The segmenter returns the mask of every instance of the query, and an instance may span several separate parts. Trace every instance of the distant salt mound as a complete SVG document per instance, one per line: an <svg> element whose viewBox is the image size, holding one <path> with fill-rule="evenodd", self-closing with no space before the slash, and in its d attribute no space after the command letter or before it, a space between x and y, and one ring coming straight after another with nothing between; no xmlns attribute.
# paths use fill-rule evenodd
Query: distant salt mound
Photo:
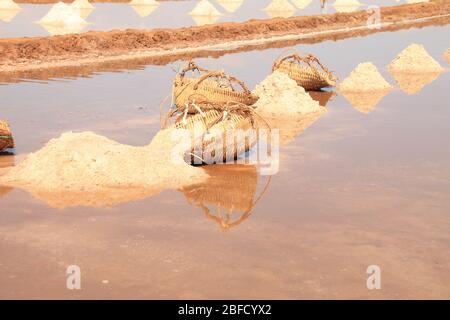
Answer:
<svg viewBox="0 0 450 320"><path fill-rule="evenodd" d="M158 2L154 0L133 0L129 2L130 5L135 6L159 6L159 2Z"/></svg>
<svg viewBox="0 0 450 320"><path fill-rule="evenodd" d="M94 6L87 0L74 0L76 1L72 2L70 6L75 9L94 9Z"/></svg>
<svg viewBox="0 0 450 320"><path fill-rule="evenodd" d="M411 44L405 49L389 64L388 68L390 72L408 72L412 73L421 72L441 72L444 70L440 64L436 60L431 57L423 46L419 44Z"/></svg>
<svg viewBox="0 0 450 320"><path fill-rule="evenodd" d="M285 0L273 0L264 10L269 16L273 18L278 17L282 17L286 18L292 16L296 9L295 8L289 1Z"/></svg>
<svg viewBox="0 0 450 320"><path fill-rule="evenodd" d="M259 100L256 104L258 113L263 114L275 114L279 115L294 114L305 114L324 111L325 109L315 100L300 86L286 74L278 71L274 71L255 87L253 94L259 96Z"/></svg>
<svg viewBox="0 0 450 320"><path fill-rule="evenodd" d="M334 7L336 11L341 12L353 12L357 10L358 8L362 6L362 2L361 4L358 0L337 0L333 3L333 7Z"/></svg>
<svg viewBox="0 0 450 320"><path fill-rule="evenodd" d="M242 5L244 1L245 0L217 0L217 1L227 12L232 13L233 13L239 9Z"/></svg>
<svg viewBox="0 0 450 320"><path fill-rule="evenodd" d="M377 68L374 64L369 62L359 64L343 82L338 85L338 90L342 92L366 92L384 90L390 90L392 87L383 77L379 72Z"/></svg>
<svg viewBox="0 0 450 320"><path fill-rule="evenodd" d="M48 13L38 22L43 25L58 26L65 26L70 27L86 25L87 23L79 14L77 10L66 4L62 2L59 2L52 6L52 7Z"/></svg>
<svg viewBox="0 0 450 320"><path fill-rule="evenodd" d="M189 14L192 16L219 16L222 14L215 8L216 7L212 4L207 0L201 0L194 8Z"/></svg>
<svg viewBox="0 0 450 320"><path fill-rule="evenodd" d="M14 1L10 0L0 0L0 10L19 10L21 9L19 5L17 5Z"/></svg>
<svg viewBox="0 0 450 320"><path fill-rule="evenodd" d="M444 54L444 56L448 63L450 64L450 47Z"/></svg>

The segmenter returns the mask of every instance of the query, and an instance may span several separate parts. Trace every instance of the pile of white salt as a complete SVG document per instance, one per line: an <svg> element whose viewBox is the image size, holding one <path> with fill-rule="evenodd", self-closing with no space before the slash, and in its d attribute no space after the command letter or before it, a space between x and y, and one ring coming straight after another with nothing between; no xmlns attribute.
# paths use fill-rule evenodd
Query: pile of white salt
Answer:
<svg viewBox="0 0 450 320"><path fill-rule="evenodd" d="M70 192L104 192L109 189L126 188L144 188L150 190L161 190L169 188L178 188L184 185L206 178L203 170L190 166L183 161L183 149L174 154L174 148L176 144L176 135L173 135L173 130L164 130L159 132L148 146L138 147L121 144L91 132L75 133L64 133L58 138L50 140L43 148L36 152L30 154L18 165L8 170L0 179L0 185L16 186L41 192L58 192L62 190Z"/></svg>
<svg viewBox="0 0 450 320"><path fill-rule="evenodd" d="M12 0L0 0L0 9L3 10L19 10L21 9L19 5L18 5Z"/></svg>
<svg viewBox="0 0 450 320"><path fill-rule="evenodd" d="M316 112L324 111L325 109L319 105L317 101L313 100L307 92L286 74L278 71L274 71L255 87L253 94L257 95L259 99L256 104L258 113L263 114L289 115L296 114L306 114Z"/></svg>
<svg viewBox="0 0 450 320"><path fill-rule="evenodd" d="M373 63L369 62L365 62L358 65L344 81L338 85L338 91L343 92L360 92L381 91L390 90L392 87L383 77L380 73L377 68Z"/></svg>
<svg viewBox="0 0 450 320"><path fill-rule="evenodd" d="M398 72L412 73L431 72L436 72L440 73L444 70L440 64L431 56L429 54L423 46L419 44L411 44L406 48L388 65L388 69L391 73Z"/></svg>
<svg viewBox="0 0 450 320"><path fill-rule="evenodd" d="M286 74L281 72L275 71L255 87L253 94L260 96L256 104L256 112L266 120L272 129L278 129L280 136L280 144L284 145L292 141L322 115L326 112L326 108L323 107L315 100L300 86Z"/></svg>
<svg viewBox="0 0 450 320"><path fill-rule="evenodd" d="M52 7L48 13L38 22L43 25L58 26L66 26L70 28L73 27L82 26L88 23L80 16L79 9L75 7L72 7L62 2L59 2L52 6Z"/></svg>

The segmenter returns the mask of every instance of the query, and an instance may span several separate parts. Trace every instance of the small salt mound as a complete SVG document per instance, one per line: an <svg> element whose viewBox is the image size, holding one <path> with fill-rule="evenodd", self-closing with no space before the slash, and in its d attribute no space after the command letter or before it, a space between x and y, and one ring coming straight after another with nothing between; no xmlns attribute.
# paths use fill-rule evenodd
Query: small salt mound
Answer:
<svg viewBox="0 0 450 320"><path fill-rule="evenodd" d="M253 92L256 95L260 97L256 104L258 113L262 115L267 114L275 114L279 115L286 114L305 114L322 111L325 109L320 106L318 102L312 99L310 95L300 86L286 74L278 71L275 71L260 83L256 86Z"/></svg>
<svg viewBox="0 0 450 320"><path fill-rule="evenodd" d="M1 9L0 7L0 21L9 22L11 22L14 18L20 11L22 9Z"/></svg>
<svg viewBox="0 0 450 320"><path fill-rule="evenodd" d="M78 14L77 10L66 4L62 2L59 2L53 6L50 10L39 22L40 24L47 25L53 25L74 26L85 25L88 23Z"/></svg>
<svg viewBox="0 0 450 320"><path fill-rule="evenodd" d="M80 9L94 9L94 6L87 0L74 0L76 1L72 2L70 6L73 8Z"/></svg>
<svg viewBox="0 0 450 320"><path fill-rule="evenodd" d="M14 1L10 0L0 0L0 9L5 10L19 10L21 9L19 5L17 5Z"/></svg>
<svg viewBox="0 0 450 320"><path fill-rule="evenodd" d="M133 0L129 2L130 5L135 6L159 6L159 2L158 2L155 0Z"/></svg>
<svg viewBox="0 0 450 320"><path fill-rule="evenodd" d="M232 13L233 13L239 9L243 3L244 0L217 0L217 1L227 12Z"/></svg>
<svg viewBox="0 0 450 320"><path fill-rule="evenodd" d="M148 146L142 147L137 147L121 144L90 132L76 133L71 132L62 134L59 138L51 140L40 150L27 156L22 163L12 168L4 175L0 177L0 184L10 186L17 186L47 192L58 192L62 190L74 192L101 192L110 188L149 188L155 190L161 190L167 188L176 188L197 181L201 181L206 176L202 170L188 165L182 159L183 149L177 154L172 153L176 144L172 130L164 130L159 132Z"/></svg>
<svg viewBox="0 0 450 320"><path fill-rule="evenodd" d="M356 0L337 0L333 3L333 7L339 12L353 12L357 10L363 4Z"/></svg>
<svg viewBox="0 0 450 320"><path fill-rule="evenodd" d="M273 0L264 10L267 14L273 18L278 17L284 17L284 18L292 16L295 11L295 7L290 3L286 0Z"/></svg>
<svg viewBox="0 0 450 320"><path fill-rule="evenodd" d="M431 57L423 46L418 44L411 44L405 49L389 64L388 69L392 72L396 71L403 72L442 72L443 69L438 62Z"/></svg>
<svg viewBox="0 0 450 320"><path fill-rule="evenodd" d="M343 91L351 92L368 91L388 90L392 88L391 86L383 77L379 72L377 68L374 64L369 62L359 64L343 82L338 85L338 90L342 92Z"/></svg>
<svg viewBox="0 0 450 320"><path fill-rule="evenodd" d="M445 52L444 56L448 63L450 64L450 49L449 49Z"/></svg>
<svg viewBox="0 0 450 320"><path fill-rule="evenodd" d="M207 0L201 0L194 8L189 14L193 16L219 16L222 14Z"/></svg>
<svg viewBox="0 0 450 320"><path fill-rule="evenodd" d="M144 18L148 16L155 11L158 7L158 5L131 5L131 6L136 13L141 17Z"/></svg>
<svg viewBox="0 0 450 320"><path fill-rule="evenodd" d="M312 0L293 0L291 1L298 9L302 9L300 10L307 8L312 2Z"/></svg>

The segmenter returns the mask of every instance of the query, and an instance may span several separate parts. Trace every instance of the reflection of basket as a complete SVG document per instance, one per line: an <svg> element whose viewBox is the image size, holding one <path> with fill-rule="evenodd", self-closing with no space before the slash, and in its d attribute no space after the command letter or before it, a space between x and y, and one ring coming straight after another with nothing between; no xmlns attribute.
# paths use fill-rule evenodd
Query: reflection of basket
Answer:
<svg viewBox="0 0 450 320"><path fill-rule="evenodd" d="M283 57L274 62L272 71L276 70L287 74L301 86L306 90L314 91L315 90L319 90L324 87L335 86L337 80L333 73L323 66L317 58L310 54L305 56L301 56L298 54L294 54Z"/></svg>
<svg viewBox="0 0 450 320"><path fill-rule="evenodd" d="M175 105L179 108L183 108L187 103L194 102L209 102L219 104L224 104L228 102L236 102L248 105L254 104L259 99L249 91L245 83L231 76L227 75L221 71L209 71L201 68L190 62L188 66L177 75L174 81L173 88L173 92ZM190 71L197 71L201 74L198 78L188 77L185 74ZM236 85L241 87L241 91L236 90ZM195 113L195 109L190 109L189 113Z"/></svg>
<svg viewBox="0 0 450 320"><path fill-rule="evenodd" d="M251 214L253 209L266 190L270 179L268 179L265 187L257 199L255 199L258 181L257 170L255 166L234 164L232 165L214 165L203 168L210 177L206 182L191 185L181 190L191 204L198 206L203 210L206 217L211 220L219 224L223 230L228 230L233 227L238 225L248 218ZM213 214L207 206L217 206L217 213ZM234 217L236 213L241 213L237 218Z"/></svg>
<svg viewBox="0 0 450 320"><path fill-rule="evenodd" d="M3 120L0 120L0 151L1 151L8 148L14 148L14 143L11 131L9 126L7 122Z"/></svg>

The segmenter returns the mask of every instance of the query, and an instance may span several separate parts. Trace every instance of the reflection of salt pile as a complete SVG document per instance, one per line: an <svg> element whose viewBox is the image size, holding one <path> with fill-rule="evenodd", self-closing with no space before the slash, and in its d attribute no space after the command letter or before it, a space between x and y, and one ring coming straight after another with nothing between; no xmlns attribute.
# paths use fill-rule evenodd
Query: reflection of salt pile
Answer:
<svg viewBox="0 0 450 320"><path fill-rule="evenodd" d="M211 24L217 21L221 14L208 0L201 0L194 8L190 13L189 13L198 26L199 25Z"/></svg>
<svg viewBox="0 0 450 320"><path fill-rule="evenodd" d="M93 12L94 8L94 6L87 0L76 0L70 4L71 8L72 8L77 11L80 16L84 19L87 19L89 15Z"/></svg>
<svg viewBox="0 0 450 320"><path fill-rule="evenodd" d="M236 11L240 8L243 3L244 0L217 0L217 1L227 12L232 13Z"/></svg>
<svg viewBox="0 0 450 320"><path fill-rule="evenodd" d="M290 3L286 0L273 0L264 10L271 18L280 17L281 17L285 18L290 17L294 14L295 10L295 7Z"/></svg>
<svg viewBox="0 0 450 320"><path fill-rule="evenodd" d="M444 70L436 60L431 57L423 46L418 44L412 44L405 49L389 64L388 69L391 75L395 80L403 91L409 94L412 94L420 92L424 86L434 81Z"/></svg>
<svg viewBox="0 0 450 320"><path fill-rule="evenodd" d="M0 158L0 170L3 168L7 168L13 166L14 166L14 156L12 155L1 155ZM0 184L0 198L10 192L13 188L9 187L1 186Z"/></svg>
<svg viewBox="0 0 450 320"><path fill-rule="evenodd" d="M18 13L21 9L19 5L17 5L14 1L10 0L0 0L0 20L6 22L10 22Z"/></svg>
<svg viewBox="0 0 450 320"><path fill-rule="evenodd" d="M171 130L164 130L159 132L148 146L138 147L123 145L90 132L78 133L65 133L59 138L51 140L41 150L27 156L25 160L17 166L10 169L5 175L0 177L0 184L21 187L39 197L55 201L55 206L93 205L112 205L118 203L142 198L169 188L178 188L191 183L200 182L208 176L201 170L188 165L182 161L182 152L172 156L172 150L175 144Z"/></svg>
<svg viewBox="0 0 450 320"><path fill-rule="evenodd" d="M367 113L374 109L379 102L392 88L392 87L381 75L375 65L369 62L365 62L358 65L351 73L349 77L345 79L342 83L338 85L338 89L339 93L343 94L356 109L362 112Z"/></svg>
<svg viewBox="0 0 450 320"><path fill-rule="evenodd" d="M448 49L444 54L444 56L448 63L450 64L450 49Z"/></svg>
<svg viewBox="0 0 450 320"><path fill-rule="evenodd" d="M312 0L291 0L291 1L297 8L301 10L306 8L311 4Z"/></svg>
<svg viewBox="0 0 450 320"><path fill-rule="evenodd" d="M147 17L157 9L160 3L154 0L132 0L129 4L138 15L142 17Z"/></svg>
<svg viewBox="0 0 450 320"><path fill-rule="evenodd" d="M357 10L363 4L356 0L337 0L333 3L333 7L334 7L336 11L341 12L353 12Z"/></svg>
<svg viewBox="0 0 450 320"><path fill-rule="evenodd" d="M257 107L256 111L268 122L272 129L280 129L280 143L285 144L291 141L316 120L327 110L323 107L321 107L317 101L313 100L309 94L285 73L275 71L267 77L267 78L257 85L253 93L260 97L257 103Z"/></svg>
<svg viewBox="0 0 450 320"><path fill-rule="evenodd" d="M81 31L87 24L87 23L80 15L77 9L70 6L62 2L58 2L57 4L53 5L49 12L38 22L45 28L53 35L58 34L62 34L77 33Z"/></svg>

